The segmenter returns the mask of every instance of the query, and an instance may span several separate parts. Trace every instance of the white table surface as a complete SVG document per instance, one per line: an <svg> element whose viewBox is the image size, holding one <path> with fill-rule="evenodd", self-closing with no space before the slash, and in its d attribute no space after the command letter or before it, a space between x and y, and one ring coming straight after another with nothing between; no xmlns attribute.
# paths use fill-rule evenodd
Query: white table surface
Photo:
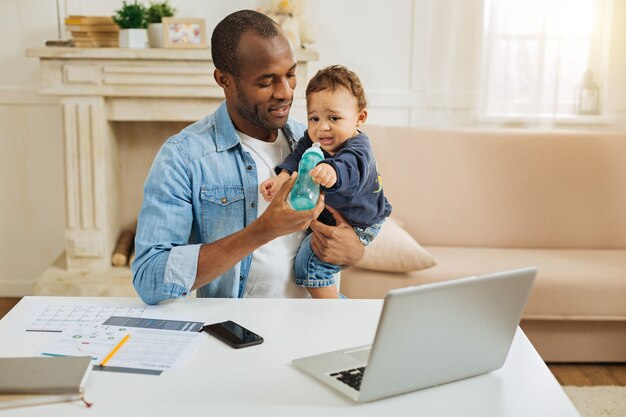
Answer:
<svg viewBox="0 0 626 417"><path fill-rule="evenodd" d="M212 322L234 320L265 338L264 344L235 351L210 335L184 369L156 376L101 372L92 372L86 386L86 399L95 404L89 410L79 402L13 409L0 412L1 416L148 416L152 417L205 416L385 416L418 415L422 416L505 417L559 417L580 416L575 408L521 330L517 333L505 365L498 371L465 380L365 404L355 403L292 366L291 360L298 357L371 343L374 335L382 305L380 300L202 299L187 298L149 307L143 317ZM50 304L144 306L137 298L39 297L25 297L0 322L0 357L33 355L58 333L24 332L25 328Z"/></svg>

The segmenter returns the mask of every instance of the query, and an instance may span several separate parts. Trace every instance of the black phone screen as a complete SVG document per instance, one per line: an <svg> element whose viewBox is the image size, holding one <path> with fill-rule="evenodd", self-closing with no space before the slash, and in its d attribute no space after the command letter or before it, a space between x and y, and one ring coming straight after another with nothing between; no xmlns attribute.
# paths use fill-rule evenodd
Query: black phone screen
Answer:
<svg viewBox="0 0 626 417"><path fill-rule="evenodd" d="M234 348L240 348L259 344L263 342L263 338L233 321L224 321L226 322L217 323L204 326L203 330L228 344Z"/></svg>

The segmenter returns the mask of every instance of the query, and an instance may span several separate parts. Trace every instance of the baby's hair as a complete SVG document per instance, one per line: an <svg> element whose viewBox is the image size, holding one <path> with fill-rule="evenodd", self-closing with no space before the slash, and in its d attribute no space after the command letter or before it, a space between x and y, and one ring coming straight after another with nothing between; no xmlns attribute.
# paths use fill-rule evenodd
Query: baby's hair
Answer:
<svg viewBox="0 0 626 417"><path fill-rule="evenodd" d="M352 71L341 65L332 65L319 70L309 82L306 91L307 98L310 93L317 92L327 89L335 91L340 87L346 88L357 99L358 111L363 110L367 105L364 89L358 76Z"/></svg>

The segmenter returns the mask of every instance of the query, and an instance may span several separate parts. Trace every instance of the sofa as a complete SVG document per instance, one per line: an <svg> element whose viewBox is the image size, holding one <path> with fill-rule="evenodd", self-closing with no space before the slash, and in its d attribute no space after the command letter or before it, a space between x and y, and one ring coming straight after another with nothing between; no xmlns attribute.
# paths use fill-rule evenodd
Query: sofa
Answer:
<svg viewBox="0 0 626 417"><path fill-rule="evenodd" d="M426 269L406 272L391 272L353 267L342 271L341 292L350 298L382 298L391 289L535 265L538 273L520 325L543 359L548 362L626 362L626 133L498 130L426 130L412 127L366 126L365 130L371 139L386 195L393 207L392 218L434 258L436 265Z"/></svg>

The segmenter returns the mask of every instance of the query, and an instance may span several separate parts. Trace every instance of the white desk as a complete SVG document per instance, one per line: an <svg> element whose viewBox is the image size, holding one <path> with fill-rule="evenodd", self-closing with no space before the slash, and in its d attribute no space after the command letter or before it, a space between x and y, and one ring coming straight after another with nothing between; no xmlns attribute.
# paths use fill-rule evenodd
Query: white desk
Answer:
<svg viewBox="0 0 626 417"><path fill-rule="evenodd" d="M78 402L3 411L2 416L171 416L325 416L384 416L419 415L423 416L530 417L578 417L578 413L520 329L517 334L505 365L499 371L466 380L366 404L357 404L296 369L289 363L293 358L372 342L382 304L381 300L362 300L194 299L190 298L148 308L144 316L210 322L233 320L264 336L265 341L262 345L236 350L207 335L206 341L183 370L155 376L99 372L92 372L86 387L86 398L95 404L89 410ZM34 355L55 334L23 331L48 304L144 306L139 299L128 298L44 297L25 297L0 323L0 357Z"/></svg>

